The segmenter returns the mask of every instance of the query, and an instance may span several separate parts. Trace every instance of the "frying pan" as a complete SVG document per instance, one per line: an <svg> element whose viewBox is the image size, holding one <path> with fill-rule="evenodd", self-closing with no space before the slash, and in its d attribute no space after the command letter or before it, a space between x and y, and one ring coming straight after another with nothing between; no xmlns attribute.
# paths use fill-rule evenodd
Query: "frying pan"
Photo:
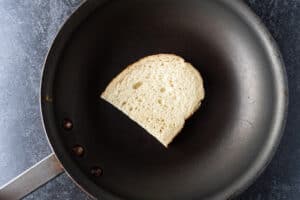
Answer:
<svg viewBox="0 0 300 200"><path fill-rule="evenodd" d="M288 93L285 70L280 55L272 38L260 21L243 2L228 0L148 0L113 0L109 1L93 0L84 2L62 27L49 52L45 63L41 87L41 109L45 130L54 153L9 183L1 189L0 197L10 199L18 198L58 174L64 169L77 184L94 198L111 199L163 199L231 199L245 189L263 170L269 162L281 138L287 111ZM145 56L158 53L175 53L194 65L203 74L206 97L201 107L187 122L184 128L167 149L144 130L112 106L98 97L112 79L128 65Z"/></svg>

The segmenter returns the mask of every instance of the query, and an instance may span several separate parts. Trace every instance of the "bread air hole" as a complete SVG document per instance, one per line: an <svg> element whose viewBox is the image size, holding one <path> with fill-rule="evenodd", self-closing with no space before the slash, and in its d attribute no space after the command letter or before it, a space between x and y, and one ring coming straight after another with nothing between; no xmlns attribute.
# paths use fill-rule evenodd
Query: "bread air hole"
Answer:
<svg viewBox="0 0 300 200"><path fill-rule="evenodd" d="M169 81L170 86L173 87L174 87L173 80L171 78Z"/></svg>
<svg viewBox="0 0 300 200"><path fill-rule="evenodd" d="M161 88L160 91L162 93L166 91L166 89L165 88Z"/></svg>
<svg viewBox="0 0 300 200"><path fill-rule="evenodd" d="M161 126L159 131L161 134L164 129L165 123L164 126Z"/></svg>
<svg viewBox="0 0 300 200"><path fill-rule="evenodd" d="M134 84L133 84L132 88L133 86L133 89L138 89L142 84L142 82L138 82Z"/></svg>

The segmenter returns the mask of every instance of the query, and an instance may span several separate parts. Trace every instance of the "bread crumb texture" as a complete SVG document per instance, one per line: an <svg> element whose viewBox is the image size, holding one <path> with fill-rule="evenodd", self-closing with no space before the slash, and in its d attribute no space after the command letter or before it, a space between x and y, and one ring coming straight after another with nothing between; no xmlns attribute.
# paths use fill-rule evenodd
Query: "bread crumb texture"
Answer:
<svg viewBox="0 0 300 200"><path fill-rule="evenodd" d="M130 65L112 80L100 97L113 105L146 130L166 147L180 131L183 127L186 119L192 115L199 107L204 97L204 91L203 82L200 73L189 63L185 62L183 58L172 54L158 54L145 57Z"/></svg>

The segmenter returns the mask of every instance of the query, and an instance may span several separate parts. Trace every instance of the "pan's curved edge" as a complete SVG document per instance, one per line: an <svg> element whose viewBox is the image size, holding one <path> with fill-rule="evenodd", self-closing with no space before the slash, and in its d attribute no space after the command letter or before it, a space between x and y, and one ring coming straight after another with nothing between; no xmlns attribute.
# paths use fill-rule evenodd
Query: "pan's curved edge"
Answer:
<svg viewBox="0 0 300 200"><path fill-rule="evenodd" d="M53 142L54 138L47 133L47 129L52 125L47 124L46 119L45 109L49 107L49 103L52 104L52 96L48 96L48 92L52 90L52 85L47 84L49 77L53 78L54 74L48 75L49 72L47 66L53 66L53 61L51 56L55 51L57 55L59 51L62 51L64 44L60 43L65 38L72 34L72 29L69 31L67 27L76 27L95 10L100 6L103 6L109 0L85 0L79 4L75 10L64 23L63 22L58 30L59 30L55 36L51 46L46 54L42 67L41 75L40 88L40 96L39 100L41 121L44 132L49 145L57 160L62 163L61 157L63 153L53 147ZM73 176L74 174L67 170L68 167L64 167L65 163L61 165L64 170L69 178L85 193L92 199L97 199L92 192L85 189ZM112 195L103 190L101 195L98 196L109 197L113 199L118 200L121 198ZM82 20L73 20L72 25L69 19L77 17ZM69 166L72 160L67 160ZM85 185L90 184L94 184L91 182L83 184ZM56 72L52 68L51 73Z"/></svg>
<svg viewBox="0 0 300 200"><path fill-rule="evenodd" d="M259 18L254 14L246 4L241 1L224 0L223 2L241 17L257 32L265 46L266 50L270 56L270 62L279 69L275 74L278 79L277 84L278 90L285 91L280 94L280 99L278 99L277 104L279 109L276 114L275 125L272 129L273 135L272 139L268 142L266 151L257 158L256 162L250 168L247 173L240 177L240 179L235 182L226 189L210 199L230 199L238 195L249 187L258 177L264 170L270 162L275 153L281 139L286 120L288 103L288 94L287 79L284 64L280 53L274 40L266 28L261 22ZM42 79L40 85L40 108L44 131L52 125L45 124L45 104L44 99L51 86L45 85L45 78L44 74L47 73L46 65L49 65L49 55L57 50L55 45L61 36L61 30L55 38L53 45L48 52L44 64L42 72ZM74 174L66 171L72 180L85 192L91 197L97 199L91 195L92 191L86 191L83 187L89 183L85 182L82 186L78 184L76 179L80 179L80 177L75 179L73 177ZM54 149L51 143L53 142L54 138L46 134L49 143L52 150L56 155L58 159L62 156L62 152ZM72 16L72 17L82 10L88 8L88 2L83 2ZM111 199L121 199L118 197L112 196L103 190L102 196L108 195ZM101 0L93 2L93 10L96 6L94 4L104 4L105 0ZM72 162L68 161L63 163L68 165ZM68 21L61 26L64 27Z"/></svg>
<svg viewBox="0 0 300 200"><path fill-rule="evenodd" d="M287 118L289 97L288 82L285 66L283 59L276 41L257 15L256 15L246 3L239 1L224 0L224 4L228 6L244 20L257 34L261 40L262 44L264 44L265 49L269 56L270 61L276 70L273 71L275 78L276 86L276 90L278 94L278 98L276 102L277 111L274 117L273 122L274 120L273 126L271 129L272 134L269 141L267 141L266 146L263 150L262 153L250 167L248 171L244 174L236 181L221 192L208 199L232 199L236 197L249 188L254 181L260 176L270 163L275 154L278 147L282 138Z"/></svg>
<svg viewBox="0 0 300 200"><path fill-rule="evenodd" d="M43 94L45 90L44 87L44 82L45 84L44 78L45 76L44 75L46 72L46 67L49 56L53 50L54 46L54 45L58 39L62 28L68 23L68 19L70 18L78 12L86 2L87 1L84 1L80 3L75 10L64 23L62 23L52 42L52 44L49 49L46 55L42 66L41 77L42 77L40 83L40 96L39 100L40 110L40 114L42 123L42 127L44 131L47 141L50 147L52 152L54 152L56 158L61 164L61 160L58 157L52 145L49 137L48 136L45 123L45 119L43 111L43 102L45 99L43 98L47 98L49 100L47 101L52 101L52 97L50 97L45 94ZM79 185L80 184L76 182L62 164L61 165L68 177L84 192L90 197L93 199L97 199L95 197Z"/></svg>

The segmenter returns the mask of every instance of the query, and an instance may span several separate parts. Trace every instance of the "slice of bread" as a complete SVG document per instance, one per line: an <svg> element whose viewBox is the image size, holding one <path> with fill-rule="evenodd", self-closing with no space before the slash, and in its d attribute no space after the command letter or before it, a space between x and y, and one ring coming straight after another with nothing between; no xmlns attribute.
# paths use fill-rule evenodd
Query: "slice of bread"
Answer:
<svg viewBox="0 0 300 200"><path fill-rule="evenodd" d="M186 119L192 115L199 107L204 97L204 93L203 82L199 72L189 63L185 62L183 58L172 54L159 54L146 57L130 65L112 80L101 95L102 98L113 105L146 130L166 147L180 131L183 127Z"/></svg>

